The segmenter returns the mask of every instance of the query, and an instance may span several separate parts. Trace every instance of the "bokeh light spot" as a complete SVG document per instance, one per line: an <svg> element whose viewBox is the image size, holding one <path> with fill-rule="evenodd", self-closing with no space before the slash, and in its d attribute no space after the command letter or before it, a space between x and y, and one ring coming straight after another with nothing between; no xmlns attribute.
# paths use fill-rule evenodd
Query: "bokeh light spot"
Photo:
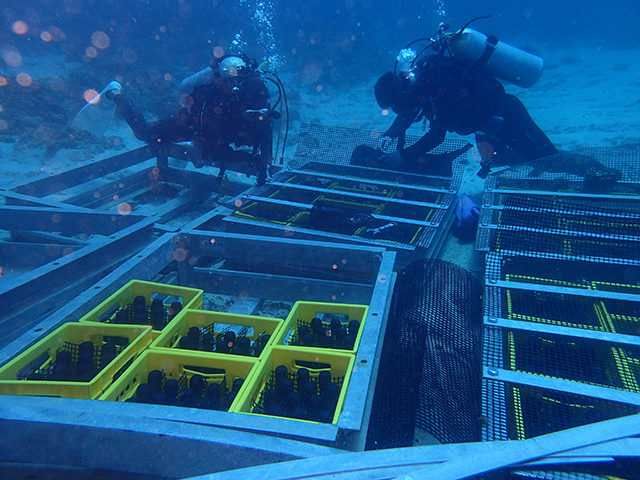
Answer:
<svg viewBox="0 0 640 480"><path fill-rule="evenodd" d="M96 90L92 89L89 89L84 92L83 97L87 103L89 103L96 104L100 102L100 98L99 94Z"/></svg>
<svg viewBox="0 0 640 480"><path fill-rule="evenodd" d="M2 49L1 54L3 59L9 67L19 67L22 63L22 57L20 52L17 48L12 46L7 47Z"/></svg>
<svg viewBox="0 0 640 480"><path fill-rule="evenodd" d="M172 79L172 75L168 73L167 72L164 76L164 79L167 81L171 81Z"/></svg>
<svg viewBox="0 0 640 480"><path fill-rule="evenodd" d="M333 264L332 267L332 269L336 270L338 267L338 265L337 264Z"/></svg>
<svg viewBox="0 0 640 480"><path fill-rule="evenodd" d="M381 112L382 116L388 116L390 112L389 111L388 109L383 109Z"/></svg>
<svg viewBox="0 0 640 480"><path fill-rule="evenodd" d="M323 90L323 86L322 85L318 85L316 88L317 91L320 92Z"/></svg>
<svg viewBox="0 0 640 480"><path fill-rule="evenodd" d="M0 120L0 131L3 131L8 130L9 125L8 124L5 120Z"/></svg>
<svg viewBox="0 0 640 480"><path fill-rule="evenodd" d="M221 58L223 57L225 52L223 48L219 46L215 46L213 50L213 53L216 58Z"/></svg>
<svg viewBox="0 0 640 480"><path fill-rule="evenodd" d="M13 23L12 28L13 33L20 35L23 35L29 32L29 28L26 22L22 21L17 21Z"/></svg>
<svg viewBox="0 0 640 480"><path fill-rule="evenodd" d="M119 213L124 216L129 215L132 211L132 207L129 203L125 202L123 202L119 204L117 208L118 212Z"/></svg>
<svg viewBox="0 0 640 480"><path fill-rule="evenodd" d="M211 244L215 244L216 243L216 239L214 238L213 237L210 241Z"/></svg>
<svg viewBox="0 0 640 480"><path fill-rule="evenodd" d="M52 90L59 92L63 91L65 87L65 83L63 79L59 77L55 77L51 79L50 78L49 84Z"/></svg>
<svg viewBox="0 0 640 480"><path fill-rule="evenodd" d="M138 58L136 51L130 48L125 48L122 53L124 61L128 64L132 64L136 62Z"/></svg>
<svg viewBox="0 0 640 480"><path fill-rule="evenodd" d="M183 261L187 259L188 255L188 253L186 249L182 248L176 248L174 251L174 259L177 261Z"/></svg>
<svg viewBox="0 0 640 480"><path fill-rule="evenodd" d="M8 82L7 81L6 77L2 76L0 76L0 86L6 86Z"/></svg>
<svg viewBox="0 0 640 480"><path fill-rule="evenodd" d="M194 105L194 100L192 96L187 94L183 94L182 96L181 94L178 100L180 104L183 108L189 108Z"/></svg>
<svg viewBox="0 0 640 480"><path fill-rule="evenodd" d="M48 42L52 41L52 34L47 31L43 31L40 35L41 40Z"/></svg>
<svg viewBox="0 0 640 480"><path fill-rule="evenodd" d="M240 208L243 204L242 200L241 199L237 199L234 203L236 207Z"/></svg>
<svg viewBox="0 0 640 480"><path fill-rule="evenodd" d="M109 36L105 33L101 31L97 31L92 34L91 39L92 43L96 48L101 49L107 49L110 45L110 40Z"/></svg>
<svg viewBox="0 0 640 480"><path fill-rule="evenodd" d="M96 58L97 56L97 50L93 47L89 46L91 47L87 47L85 51L86 56L90 58Z"/></svg>
<svg viewBox="0 0 640 480"><path fill-rule="evenodd" d="M27 87L31 86L33 82L32 78L29 74L22 72L17 75L16 79L17 83L23 87Z"/></svg>

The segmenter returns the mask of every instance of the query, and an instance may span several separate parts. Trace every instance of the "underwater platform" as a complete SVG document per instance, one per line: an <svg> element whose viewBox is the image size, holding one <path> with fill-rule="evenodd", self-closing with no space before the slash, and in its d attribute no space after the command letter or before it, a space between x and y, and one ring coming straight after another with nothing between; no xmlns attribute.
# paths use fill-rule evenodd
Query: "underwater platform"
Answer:
<svg viewBox="0 0 640 480"><path fill-rule="evenodd" d="M333 422L309 421L243 410L237 402L227 411L40 394L0 395L1 464L10 475L47 474L51 478L441 478L590 478L633 478L638 466L637 438L640 426L640 149L589 149L490 174L485 183L475 249L484 259L480 355L472 366L481 384L471 442L448 443L444 415L436 425L415 424L431 435L433 445L365 451L370 428L376 387L385 373L379 370L399 276L414 262L439 258L451 236L467 153L452 159L451 177L350 165L350 154L357 145L376 145L372 132L302 124L297 152L289 166L276 169L270 182L258 187L240 173L228 173L229 182L221 186L214 175L184 168L190 149L179 144L163 152L146 147L3 188L0 213L2 273L0 288L0 392L3 368L27 353L64 324L79 323L133 281L203 291L202 309L240 316L288 318L296 302L308 302L319 312L331 305L365 306L357 344L351 352L332 353L284 339L279 347L266 347L267 356L245 361L258 388L259 366L289 347L284 357L319 370L350 360L338 373L342 395ZM116 374L124 379L128 368L139 368L144 352ZM459 149L464 143L450 139L438 154ZM149 349L159 337L148 329ZM212 191L225 191L211 203ZM243 362L226 360L234 369Z"/></svg>

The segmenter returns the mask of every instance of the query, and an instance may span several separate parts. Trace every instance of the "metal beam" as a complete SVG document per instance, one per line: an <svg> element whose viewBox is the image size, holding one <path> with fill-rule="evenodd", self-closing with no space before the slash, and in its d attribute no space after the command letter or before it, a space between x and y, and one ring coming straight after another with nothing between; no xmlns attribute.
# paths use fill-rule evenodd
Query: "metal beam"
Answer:
<svg viewBox="0 0 640 480"><path fill-rule="evenodd" d="M434 479L454 480L473 477L478 474L511 467L527 470L531 467L542 469L536 462L543 459L555 460L559 463L566 459L580 461L585 457L591 457L591 461L608 461L618 450L637 459L639 450L629 450L637 445L636 439L626 438L640 434L640 414L571 429L522 441L473 443L440 445L372 451L306 459L224 472L198 477L198 480L233 480L237 478L252 478L266 480L338 479L343 480L403 478L403 480Z"/></svg>
<svg viewBox="0 0 640 480"><path fill-rule="evenodd" d="M174 256L173 234L166 234L159 238L114 270L88 288L82 290L74 297L22 335L17 339L0 349L0 364L4 363L62 324L71 321L77 321L84 315L105 300L128 282L135 279L150 280L170 263Z"/></svg>
<svg viewBox="0 0 640 480"><path fill-rule="evenodd" d="M434 193L454 193L451 189L441 189L430 187L424 187L414 184L406 184L391 182L387 182L364 177L350 178L345 176L315 171L310 171L295 169L286 169L285 172L312 176L342 180L348 179L355 181L361 181L372 184L394 188L408 189ZM397 174L399 172L392 172Z"/></svg>
<svg viewBox="0 0 640 480"><path fill-rule="evenodd" d="M448 208L449 205L431 203L409 200L405 200L391 197L371 195L367 194L331 189L289 183L275 182L269 182L269 186L280 186L280 187L293 189L311 191L330 195L369 199L389 203L394 203L439 209ZM365 180L362 180L362 183L369 183Z"/></svg>
<svg viewBox="0 0 640 480"><path fill-rule="evenodd" d="M380 268L373 294L368 302L369 309L360 342L343 410L338 422L340 429L358 431L366 439L367 429L363 429L363 424L368 425L368 413L370 413L371 401L378 369L381 349L386 328L386 308L391 299L393 270L395 262L395 252L385 252ZM364 439L360 446L364 445Z"/></svg>
<svg viewBox="0 0 640 480"><path fill-rule="evenodd" d="M22 206L50 207L53 208L61 208L69 210L74 210L84 212L88 211L88 209L44 198L39 198L5 190L0 190L0 195L5 197L7 205Z"/></svg>
<svg viewBox="0 0 640 480"><path fill-rule="evenodd" d="M91 160L80 166L54 175L44 174L26 182L5 186L6 189L20 193L37 197L44 197L85 182L90 179L100 177L131 166L156 156L155 150L149 145L117 155L100 160Z"/></svg>
<svg viewBox="0 0 640 480"><path fill-rule="evenodd" d="M485 193L494 194L508 194L530 196L547 196L560 197L593 199L628 200L635 201L640 200L640 196L636 195L627 195L621 194L617 195L611 194L602 194L590 192L562 192L555 190L551 191L533 190L515 190L489 187L485 189ZM490 206L488 205L483 205L483 208ZM630 185L637 185L634 183L630 183ZM575 182L579 184L583 182ZM618 182L622 184L626 182Z"/></svg>
<svg viewBox="0 0 640 480"><path fill-rule="evenodd" d="M377 246L359 246L304 240L296 238L295 232L292 238L278 238L234 233L192 230L181 231L189 236L192 254L228 259L247 259L249 252L253 262L306 269L312 272L318 268L331 271L335 270L337 275L350 275L359 282L373 284L385 249Z"/></svg>
<svg viewBox="0 0 640 480"><path fill-rule="evenodd" d="M59 293L65 287L76 284L84 278L88 277L93 272L102 271L115 260L124 259L127 255L131 255L144 245L151 241L153 218L146 218L141 221L121 230L108 238L95 239L87 246L76 251L72 254L33 270L13 280L0 285L0 317L4 323L18 315L23 315L25 310L37 306L39 314L32 313L30 318L36 318L47 311L48 306L59 305L64 300Z"/></svg>
<svg viewBox="0 0 640 480"><path fill-rule="evenodd" d="M575 381L563 380L536 375L509 371L507 370L483 366L483 376L485 379L496 380L503 382L519 384L543 389L552 390L595 398L608 401L640 406L640 393L633 393L615 389L581 383Z"/></svg>
<svg viewBox="0 0 640 480"><path fill-rule="evenodd" d="M280 300L294 302L299 300L328 302L337 301L344 303L367 304L371 297L371 285L298 277L216 269L193 268L193 283L206 291L216 292L217 294L233 296L245 296L267 298L276 298Z"/></svg>
<svg viewBox="0 0 640 480"><path fill-rule="evenodd" d="M138 215L126 215L115 213L88 211L80 212L75 209L64 210L60 208L40 207L24 207L1 205L0 210L0 224L4 230L17 230L59 232L63 234L90 234L111 235L146 218Z"/></svg>
<svg viewBox="0 0 640 480"><path fill-rule="evenodd" d="M638 294L633 294L618 292L614 292L602 290L595 290L584 288L567 287L554 285L549 285L498 280L488 280L485 284L486 286L497 287L507 289L513 289L551 293L562 295L566 295L579 296L598 299L604 299L620 301L627 301L636 302L640 301L640 289Z"/></svg>
<svg viewBox="0 0 640 480"><path fill-rule="evenodd" d="M490 326L521 330L539 333L544 333L576 337L593 340L640 346L640 337L637 336L606 332L595 330L554 325L543 323L516 320L512 320L490 316L484 318L484 324Z"/></svg>
<svg viewBox="0 0 640 480"><path fill-rule="evenodd" d="M264 231L283 237L290 234L294 238L316 241L327 240L328 238L341 243L355 243L391 247L395 250L400 250L415 251L415 247L403 244L397 243L392 244L372 239L310 229L297 227L289 227L287 228L283 225L243 219L231 216L223 218L223 221L228 223L230 227L237 227L247 232Z"/></svg>
<svg viewBox="0 0 640 480"><path fill-rule="evenodd" d="M266 203L296 207L304 209L311 210L314 205L294 202L264 197L249 194L245 194L240 197L246 202L249 200ZM403 217L396 217L377 214L371 214L372 217L382 220L421 226L434 227L438 226L438 222L432 221L416 220ZM439 206L436 208L430 207L435 210L440 210L443 208ZM387 201L386 200L379 197L376 197L377 200ZM421 204L421 206L425 206L425 208L430 208L425 204Z"/></svg>
<svg viewBox="0 0 640 480"><path fill-rule="evenodd" d="M75 252L78 247L74 245L54 244L56 245L14 242L0 242L0 257L2 264L2 268L8 267L19 268L28 267L32 268L41 266L63 256L65 251Z"/></svg>
<svg viewBox="0 0 640 480"><path fill-rule="evenodd" d="M0 415L4 432L0 439L0 461L6 462L60 465L157 476L165 478L178 478L297 459L342 454L338 449L290 440L186 422L148 418L123 403L32 397L5 397ZM209 412L195 409L173 408L184 411L185 416L195 419Z"/></svg>

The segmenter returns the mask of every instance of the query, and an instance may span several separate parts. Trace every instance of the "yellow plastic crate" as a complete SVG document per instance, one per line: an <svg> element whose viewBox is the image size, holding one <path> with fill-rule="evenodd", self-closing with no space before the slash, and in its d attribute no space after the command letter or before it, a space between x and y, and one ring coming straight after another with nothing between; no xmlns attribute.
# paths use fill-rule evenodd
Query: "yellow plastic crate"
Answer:
<svg viewBox="0 0 640 480"><path fill-rule="evenodd" d="M79 320L83 323L92 322L112 323L118 311L125 310L133 305L134 298L138 296L144 296L148 306L156 296L162 297L166 314L173 301L180 301L183 309L198 309L202 307L203 290L199 289L136 280L132 280ZM160 335L161 330L153 330L154 338Z"/></svg>
<svg viewBox="0 0 640 480"><path fill-rule="evenodd" d="M102 396L99 400L116 401L125 401L135 396L137 387L142 383L146 383L149 372L156 370L163 372L164 380L175 379L181 386L181 390L187 385L192 375L197 374L202 375L208 384L213 382L221 384L224 391L231 391L233 382L236 378L242 378L244 382L231 406L230 411L240 400L251 383L255 368L260 363L257 359L246 357L215 354L203 355L199 352L180 351L165 349L153 350L149 349L140 356ZM206 373L213 368L220 371Z"/></svg>
<svg viewBox="0 0 640 480"><path fill-rule="evenodd" d="M248 414L272 416L265 413L265 391L275 388L274 374L276 367L283 365L287 367L290 377L297 374L298 370L303 367L308 369L313 382L318 383L318 377L321 371L325 370L330 372L332 379L332 383L337 384L340 388L331 423L336 424L343 408L350 378L354 365L355 357L350 354L318 349L291 348L280 346L269 347L265 357L261 359L251 382L244 395L234 407L235 412ZM286 415L281 416L287 418L294 418Z"/></svg>
<svg viewBox="0 0 640 480"><path fill-rule="evenodd" d="M272 318L189 309L181 311L179 315L166 327L150 346L154 349L177 349L181 337L187 336L188 330L192 327L200 328L200 339L204 333L210 333L217 337L230 326L236 334L241 333L254 343L263 332L271 336L265 345L265 349L271 346L280 330L283 320ZM179 351L190 351L182 349Z"/></svg>
<svg viewBox="0 0 640 480"><path fill-rule="evenodd" d="M359 305L298 301L294 305L287 318L275 342L275 345L282 345L294 348L307 348L311 347L318 348L326 348L335 351L355 354L358 349L369 307L365 305ZM324 327L328 328L330 325L330 319L332 314L343 317L340 322L345 329L350 320L357 320L360 324L353 348L343 348L331 346L332 340L328 341L324 345L320 343L313 344L301 345L298 336L298 328L302 325L310 325L311 321L314 317L319 317L322 321Z"/></svg>
<svg viewBox="0 0 640 480"><path fill-rule="evenodd" d="M49 396L69 398L88 399L98 398L112 383L116 374L151 344L153 338L150 326L137 326L67 323L50 334L0 368L0 394L17 395ZM71 352L73 361L77 362L77 351L80 344L89 340L100 349L104 344L115 339L108 337L119 337L129 343L122 347L115 358L103 368L88 382L76 381L26 380L27 375L40 371L46 372L54 363L59 352L65 350Z"/></svg>

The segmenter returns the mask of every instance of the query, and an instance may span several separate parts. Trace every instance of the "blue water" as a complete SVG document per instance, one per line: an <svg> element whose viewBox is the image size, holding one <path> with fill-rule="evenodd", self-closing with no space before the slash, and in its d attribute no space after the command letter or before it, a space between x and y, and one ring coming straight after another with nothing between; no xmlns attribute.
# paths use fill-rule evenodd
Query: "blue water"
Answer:
<svg viewBox="0 0 640 480"><path fill-rule="evenodd" d="M117 78L145 112L159 116L175 113L178 81L208 65L215 55L243 51L260 62L269 61L285 78L294 105L296 90L306 88L304 77L314 77L314 86L321 83L343 93L392 69L398 51L414 39L432 36L441 22L447 22L453 32L475 17L491 15L474 23L472 28L495 35L513 45L547 49L585 47L593 49L627 50L640 48L640 15L637 3L627 0L233 0L2 0L0 15L0 142L12 145L17 159L23 146L44 148L46 157L53 158L59 149L113 149L119 140L115 137L97 138L74 131L70 124L74 115L85 103L82 93L91 88L98 88ZM63 58L68 68L40 74L33 84L23 84L18 74L29 58ZM546 125L556 139L568 125ZM636 108L638 80L626 106ZM632 141L612 136L606 143L626 143ZM582 129L578 113L569 128ZM564 64L579 66L582 59L571 57ZM616 67L622 72L630 67L624 59ZM562 81L573 81L572 76L561 73ZM293 118L297 122L308 122L316 118ZM622 91L603 84L602 90ZM595 75L581 82L597 82ZM334 118L319 118L330 125Z"/></svg>
<svg viewBox="0 0 640 480"><path fill-rule="evenodd" d="M440 21L447 21L454 30L476 16L491 15L490 19L477 22L475 28L506 38L516 37L559 46L580 44L635 48L640 44L639 14L634 2L624 1L541 0L531 1L485 0L480 2L468 0L427 1L403 0L392 2L380 0L331 0L299 2L280 0L261 1L255 0L96 0L30 1L4 0L1 12L3 26L0 30L0 41L4 49L14 45L24 55L63 52L69 60L86 60L86 49L91 46L91 36L97 31L107 33L110 43L107 48L99 49L93 63L114 69L167 65L198 68L210 58L213 45L228 49L236 34L240 33L252 56L268 57L277 53L294 70L309 55L336 65L375 65L391 51L417 37L431 35ZM18 35L11 30L16 21L27 23L28 33ZM52 41L41 40L42 32L52 33Z"/></svg>

